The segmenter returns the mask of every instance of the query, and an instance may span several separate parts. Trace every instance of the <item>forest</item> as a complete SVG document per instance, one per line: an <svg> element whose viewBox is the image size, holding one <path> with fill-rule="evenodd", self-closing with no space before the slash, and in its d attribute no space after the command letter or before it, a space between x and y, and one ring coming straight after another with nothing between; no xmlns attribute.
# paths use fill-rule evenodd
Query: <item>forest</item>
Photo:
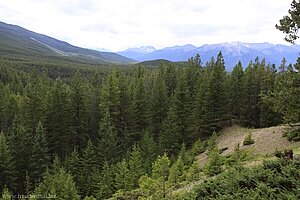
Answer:
<svg viewBox="0 0 300 200"><path fill-rule="evenodd" d="M221 157L216 142L217 133L225 126L236 124L246 127L257 128L275 126L283 123L292 125L300 120L300 58L294 65L288 64L283 58L281 66L271 65L257 58L247 66L237 63L232 72L226 72L222 52L203 65L200 55L190 58L185 64L178 66L173 63L163 63L157 68L147 68L142 66L102 67L79 67L73 68L36 64L23 64L20 68L20 62L2 59L0 65L0 189L3 199L40 199L51 198L77 200L76 199L218 199L227 195L228 199L254 199L258 196L275 199L299 199L299 164L296 160L287 163L281 160L265 162L263 166L249 169L239 164L244 155L238 146L229 161ZM190 192L173 192L185 182L200 181L205 181ZM207 150L209 159L204 168L198 168L195 156ZM294 141L300 141L300 128L287 133L287 139ZM215 179L208 179L217 175Z"/></svg>

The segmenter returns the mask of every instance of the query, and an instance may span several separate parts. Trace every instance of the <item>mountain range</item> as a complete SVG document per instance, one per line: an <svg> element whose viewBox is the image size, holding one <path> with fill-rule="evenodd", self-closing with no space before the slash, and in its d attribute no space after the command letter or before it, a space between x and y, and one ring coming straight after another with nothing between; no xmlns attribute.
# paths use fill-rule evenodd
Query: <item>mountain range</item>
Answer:
<svg viewBox="0 0 300 200"><path fill-rule="evenodd" d="M230 71L240 60L245 68L251 59L253 62L257 56L261 61L264 57L268 63L279 65L285 56L288 64L295 63L299 55L300 45L293 45L291 46L279 44L263 43L253 43L231 42L216 44L205 44L199 47L189 44L180 46L176 46L157 49L151 46L144 46L136 48L132 48L114 53L100 47L96 50L87 49L75 46L63 41L41 34L28 30L19 26L0 22L0 58L5 59L10 59L23 61L34 60L39 60L43 62L58 62L62 63L66 62L94 64L131 64L139 62L148 66L155 64L156 67L162 60L164 63L185 61L199 53L203 64L209 61L212 57L216 57L221 50L225 61L226 70Z"/></svg>
<svg viewBox="0 0 300 200"><path fill-rule="evenodd" d="M151 46L143 46L139 48L130 48L123 51L115 52L124 56L141 62L149 60L165 59L173 62L186 61L191 57L195 56L197 53L200 54L203 65L204 64L209 61L212 57L216 57L221 50L225 61L226 69L231 70L240 60L245 68L249 64L250 60L254 61L257 56L261 61L264 57L267 63L279 65L284 57L287 61L287 63L295 63L299 55L300 47L299 45L293 45L291 46L279 44L263 43L253 43L231 42L226 43L212 44L205 44L201 46L197 47L193 45L189 44L181 46L168 47L161 49L156 49Z"/></svg>
<svg viewBox="0 0 300 200"><path fill-rule="evenodd" d="M0 58L8 59L21 60L25 61L34 59L36 60L56 62L58 61L63 62L70 61L78 63L88 63L103 64L107 63L124 64L135 62L135 60L110 52L106 52L82 48L74 46L66 42L62 41L56 39L42 34L36 33L26 29L19 26L4 23L0 21Z"/></svg>

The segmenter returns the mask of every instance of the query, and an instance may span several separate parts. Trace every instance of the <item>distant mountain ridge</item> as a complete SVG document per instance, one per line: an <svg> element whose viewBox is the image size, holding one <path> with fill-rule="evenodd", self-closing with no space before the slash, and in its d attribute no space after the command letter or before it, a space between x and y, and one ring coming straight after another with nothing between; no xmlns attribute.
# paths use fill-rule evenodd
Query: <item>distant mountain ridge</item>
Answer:
<svg viewBox="0 0 300 200"><path fill-rule="evenodd" d="M114 63L118 64L125 63L130 63L135 62L135 60L110 52L106 52L82 48L70 44L42 34L36 33L16 25L7 24L0 21L0 58L26 60L35 59L56 61L58 60L79 62L92 63Z"/></svg>
<svg viewBox="0 0 300 200"><path fill-rule="evenodd" d="M224 57L225 63L227 70L231 70L240 60L245 68L249 64L250 60L254 61L257 56L261 61L264 57L267 63L279 65L285 56L287 63L295 63L299 55L300 50L300 46L296 45L290 46L278 44L273 44L265 42L263 43L253 43L231 42L225 42L227 43L211 44L205 44L199 47L189 44L181 46L166 47L166 48L156 50L148 51L139 50L139 48L132 48L122 51L116 52L119 54L142 62L149 60L165 59L174 62L185 61L199 53L201 57L203 64L209 61L212 57L216 57L219 51L221 51Z"/></svg>

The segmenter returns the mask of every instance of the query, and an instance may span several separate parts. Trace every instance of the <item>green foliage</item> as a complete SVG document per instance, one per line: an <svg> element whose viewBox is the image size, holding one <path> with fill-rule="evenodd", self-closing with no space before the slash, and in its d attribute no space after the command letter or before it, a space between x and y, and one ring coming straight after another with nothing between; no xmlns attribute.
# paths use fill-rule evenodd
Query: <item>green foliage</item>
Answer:
<svg viewBox="0 0 300 200"><path fill-rule="evenodd" d="M138 181L141 176L146 173L145 167L143 163L144 163L144 160L140 147L136 145L134 145L131 152L130 156L128 160L128 165L130 173L130 178L131 178L130 182L133 186L133 188L139 187L138 186Z"/></svg>
<svg viewBox="0 0 300 200"><path fill-rule="evenodd" d="M97 198L100 199L106 199L110 197L111 197L115 190L114 187L114 181L112 165L111 167L107 161L105 161L103 166L98 184L98 188Z"/></svg>
<svg viewBox="0 0 300 200"><path fill-rule="evenodd" d="M207 151L208 156L208 160L205 166L205 173L210 176L213 176L218 174L222 172L222 168L223 160L221 156L220 155L216 140L217 138L216 133L214 133L208 142L208 153Z"/></svg>
<svg viewBox="0 0 300 200"><path fill-rule="evenodd" d="M99 155L100 163L104 161L105 160L109 161L114 160L118 160L118 156L120 156L119 140L117 130L115 126L114 125L114 120L110 115L110 114L109 110L106 110L106 111L103 118L100 123L99 127L98 136L99 141L97 149Z"/></svg>
<svg viewBox="0 0 300 200"><path fill-rule="evenodd" d="M61 199L70 200L79 200L80 198L77 191L73 178L65 169L59 167L58 171L50 172L52 171L47 171L44 175L43 180L36 189L33 195L34 196L38 199L42 199L50 195L57 198Z"/></svg>
<svg viewBox="0 0 300 200"><path fill-rule="evenodd" d="M199 185L195 186L194 191L181 195L186 199L262 199L299 199L299 165L300 163L295 161L287 163L283 161L269 161L264 163L264 165L252 168L232 168L227 172L222 173L222 174L214 179L210 179Z"/></svg>
<svg viewBox="0 0 300 200"><path fill-rule="evenodd" d="M35 132L35 134L33 138L31 151L30 166L30 172L29 174L32 181L33 186L40 182L42 175L46 170L49 164L48 146L44 128L43 127L41 123L39 122Z"/></svg>
<svg viewBox="0 0 300 200"><path fill-rule="evenodd" d="M77 184L81 195L86 195L91 196L91 195L95 196L97 193L97 178L96 174L97 170L97 157L94 146L92 144L90 140L89 140L81 158L79 162L79 175ZM75 155L73 155L73 160L74 158L76 159Z"/></svg>
<svg viewBox="0 0 300 200"><path fill-rule="evenodd" d="M245 138L243 142L243 145L250 145L255 143L254 139L252 139L252 133L250 132Z"/></svg>
<svg viewBox="0 0 300 200"><path fill-rule="evenodd" d="M162 199L166 197L167 189L167 180L169 175L170 165L170 161L167 155L165 154L162 156L158 156L157 160L153 163L152 174L152 179L154 179L157 184L158 189L156 192L157 198L159 197ZM150 180L151 182L151 179Z"/></svg>
<svg viewBox="0 0 300 200"><path fill-rule="evenodd" d="M12 154L7 144L6 138L4 134L1 131L0 136L0 181L0 191L2 191L5 187L5 186L9 188L12 192L15 188L15 186L14 184L16 179L15 172L16 174L15 169Z"/></svg>
<svg viewBox="0 0 300 200"><path fill-rule="evenodd" d="M276 28L286 34L285 39L287 41L291 43L293 43L300 37L296 34L298 34L298 30L300 26L300 21L299 17L300 13L300 2L296 0L293 0L291 4L291 8L288 10L289 16L284 16L279 22L279 26L277 23L275 26Z"/></svg>
<svg viewBox="0 0 300 200"><path fill-rule="evenodd" d="M4 187L1 194L3 194L1 196L1 200L11 200L13 195L10 193L7 187Z"/></svg>

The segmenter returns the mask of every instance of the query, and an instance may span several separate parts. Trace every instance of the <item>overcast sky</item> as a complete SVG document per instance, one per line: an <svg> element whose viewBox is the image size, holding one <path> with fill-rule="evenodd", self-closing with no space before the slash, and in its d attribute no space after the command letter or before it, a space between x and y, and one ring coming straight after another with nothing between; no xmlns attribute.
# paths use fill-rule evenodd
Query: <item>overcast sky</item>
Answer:
<svg viewBox="0 0 300 200"><path fill-rule="evenodd" d="M115 51L137 46L150 45L159 48L176 45L191 44L198 46L206 44L237 41L244 42L266 42L288 44L283 41L284 35L274 28L275 24L286 14L292 0L104 0L0 0L0 20L7 23L19 25L30 30L63 40L75 45L88 48L98 49L105 48Z"/></svg>

